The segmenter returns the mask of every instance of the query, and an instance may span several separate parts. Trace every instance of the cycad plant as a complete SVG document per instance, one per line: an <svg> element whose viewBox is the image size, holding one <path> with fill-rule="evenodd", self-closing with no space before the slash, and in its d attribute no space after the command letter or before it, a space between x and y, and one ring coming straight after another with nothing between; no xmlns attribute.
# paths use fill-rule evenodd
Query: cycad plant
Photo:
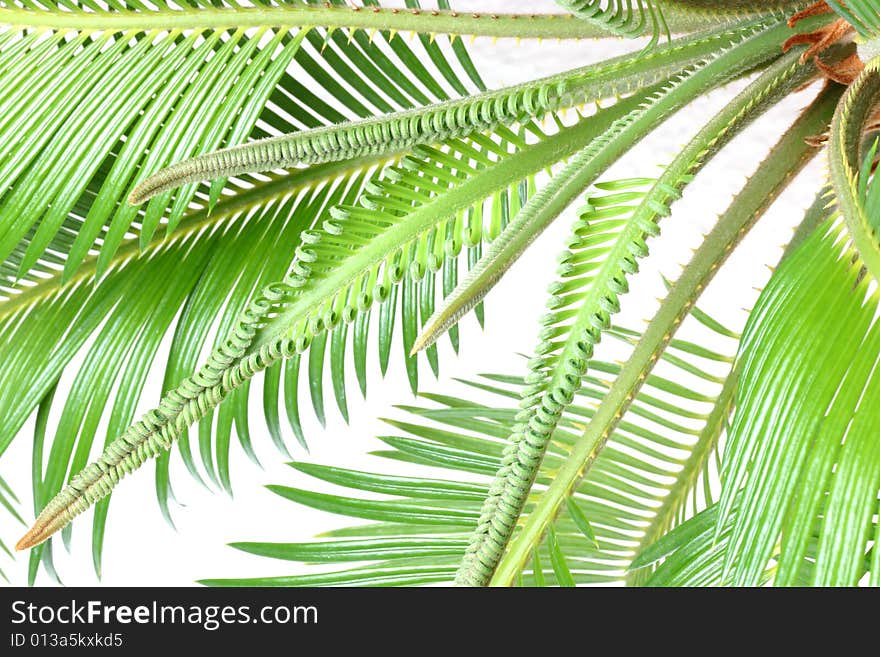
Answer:
<svg viewBox="0 0 880 657"><path fill-rule="evenodd" d="M99 570L110 492L122 477L157 456L156 484L160 508L169 515L171 445L193 475L228 489L231 436L253 457L248 404L251 381L262 375L266 433L286 455L279 405L303 445L298 384L304 378L317 416L324 418L323 373L328 360L336 406L347 416L347 360L365 394L369 355L386 371L394 334L401 331L409 382L417 390L419 361L438 371L436 340L445 333L458 349L456 322L480 303L537 236L571 204L586 199L563 250L528 364L470 384L493 402L426 393L427 405L410 406L380 457L436 468L434 478L292 463L299 471L354 492L335 495L276 485L269 488L296 503L367 520L312 543L239 543L234 547L263 556L326 564L307 574L282 578L209 580L213 584L655 584L880 584L880 394L878 305L880 184L874 182L880 93L880 1L558 0L564 15L496 14L431 7L312 1L0 0L0 256L0 456L34 414L32 481L37 520L16 547L31 550L31 580L42 564L52 570L50 537L94 504L93 555ZM697 173L751 123L791 94L802 94L806 107L779 138L697 249L646 326L637 333L612 321L650 244ZM829 173L739 335L697 308L699 296L734 249L801 169L816 156L827 157ZM486 90L461 38L469 35L526 38L640 38L630 54L511 87ZM653 178L608 179L604 172L672 116L709 92L741 77L748 82ZM173 333L161 401L139 419L133 414L165 334ZM592 358L601 339L621 340L628 355L617 363ZM675 338L688 316L705 341ZM17 516L13 492L0 480L0 501ZM80 354L69 389L55 385Z"/></svg>

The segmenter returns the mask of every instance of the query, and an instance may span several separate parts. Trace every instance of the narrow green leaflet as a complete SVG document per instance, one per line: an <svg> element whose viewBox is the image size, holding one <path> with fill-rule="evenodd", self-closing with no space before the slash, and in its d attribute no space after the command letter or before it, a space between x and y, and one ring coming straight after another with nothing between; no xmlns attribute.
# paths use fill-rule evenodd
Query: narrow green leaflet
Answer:
<svg viewBox="0 0 880 657"><path fill-rule="evenodd" d="M843 3L839 0L828 0L827 4L836 12L856 28L861 36L866 39L875 39L880 37L880 7L875 0L847 0Z"/></svg>
<svg viewBox="0 0 880 657"><path fill-rule="evenodd" d="M305 351L314 339L368 311L375 300L383 301L402 281L404 302L408 281L420 281L427 271L433 275L448 256L456 256L465 230L473 236L478 222L460 220L490 195L505 191L577 150L651 93L651 88L551 136L531 128L538 141L532 144L508 131L466 140L452 140L442 148L429 148L407 158L367 189L359 204L336 208L317 230L307 231L284 280L266 286L260 295L252 299L203 367L164 396L159 407L131 426L106 448L102 460L83 470L41 514L35 529L21 545L40 537L45 538L91 504L107 494L121 475L138 467L144 459L165 450L187 425L199 420L249 378L285 356L292 357Z"/></svg>
<svg viewBox="0 0 880 657"><path fill-rule="evenodd" d="M556 0L559 5L582 20L590 22L605 30L617 35L627 37L641 36L646 33L651 33L651 45L656 43L662 31L666 29L662 11L653 0L612 0L606 3L599 0Z"/></svg>
<svg viewBox="0 0 880 657"><path fill-rule="evenodd" d="M259 138L449 100L451 85L456 95L480 90L482 84L460 43L455 49L476 87L463 85L448 65L438 66L448 55L432 41L432 57L422 56L399 35L383 30L370 36L355 25L328 32L306 22L278 22L259 10L263 22L235 27L234 20L212 27L198 18L212 3L190 3L202 7L190 13L163 2L156 8L136 1L104 8L63 3L48 7L27 1L20 10L0 2L0 69L4 82L4 96L0 101L0 136L9 155L0 164L0 210L5 218L0 229L0 280L35 279L63 265L65 282L90 255L99 250L98 272L106 271L116 250L134 232L144 248L154 235L173 231L191 204L215 204L224 186L220 179L209 188L192 185L157 197L142 209L129 206L125 199L144 175L191 156ZM332 92L336 101L328 104L307 88L312 85ZM120 16L131 17L127 25L112 24ZM320 64L328 61L332 74Z"/></svg>
<svg viewBox="0 0 880 657"><path fill-rule="evenodd" d="M797 171L813 158L817 150L807 140L824 129L839 98L839 89L831 87L821 93L777 143L735 200L712 229L673 285L660 308L646 328L643 335L599 406L596 415L575 444L570 456L531 512L525 514L524 521L499 563L492 580L493 584L510 585L534 547L540 543L548 525L560 510L567 496L602 454L608 437L614 429L672 337L699 297L733 249L772 203ZM729 407L729 399L721 405Z"/></svg>
<svg viewBox="0 0 880 657"><path fill-rule="evenodd" d="M642 569L661 561L647 579L645 585L651 587L689 586L694 587L715 586L722 582L725 552L729 546L731 528L729 522L720 533L716 532L719 510L717 505L713 505L674 529L641 554L633 564L633 569ZM769 576L765 574L761 580L762 584Z"/></svg>
<svg viewBox="0 0 880 657"><path fill-rule="evenodd" d="M11 519L17 523L23 525L25 524L18 510L20 503L18 499L13 491L2 477L0 477L0 506L3 510L2 513L4 518ZM0 565L7 559L14 559L11 548L0 538ZM2 564L0 566L0 576L5 580L9 581L3 570ZM8 523L4 521L4 526Z"/></svg>
<svg viewBox="0 0 880 657"><path fill-rule="evenodd" d="M144 246L164 222L169 230L176 226L196 192L192 185L172 200L167 194L141 211L122 202L142 170L151 170L198 152L245 140L252 131L260 113L299 49L306 31L264 30L249 36L242 30L209 33L154 30L117 33L83 31L78 34L32 31L0 48L0 53L11 56L3 73L5 94L0 103L0 136L11 154L0 165L0 212L5 218L0 229L0 258L13 275L25 275L38 265L48 249L65 253L65 278L69 279L99 239L106 262L135 223ZM70 216L77 216L75 235L70 234Z"/></svg>
<svg viewBox="0 0 880 657"><path fill-rule="evenodd" d="M531 118L542 118L548 114L612 96L627 94L670 77L688 63L698 61L711 52L724 47L752 29L754 24L747 23L741 28L716 30L681 39L655 51L636 56L628 55L496 91L489 91L426 107L251 142L179 162L148 177L132 189L130 203L140 204L181 185L234 175L356 158L390 150L408 150L414 147L466 137L474 133L490 131Z"/></svg>
<svg viewBox="0 0 880 657"><path fill-rule="evenodd" d="M260 433L289 461L297 479L267 486L267 495L359 521L311 541L242 541L233 547L264 559L312 564L278 576L203 581L223 585L390 585L450 583L477 585L880 585L880 321L880 185L875 174L880 148L880 12L875 0L819 3L791 28L787 21L810 0L559 0L557 15L456 12L447 0L383 8L377 0L187 1L0 0L0 419L0 459L33 414L30 473L36 521L15 547L28 552L31 584L41 571L57 580L51 538L57 531L69 550L75 517L91 507L93 562L100 575L111 490L153 456L158 508L172 524L174 459L206 488L233 491L235 451L264 464ZM483 298L546 227L584 193L587 197L562 254L527 376L487 375L468 384L471 398L429 393L391 418L376 469L353 470L298 460L307 445L302 414L349 416L353 379L365 396L373 363L384 376L397 343L413 394L425 372L440 373L436 339L445 332L458 351L458 319L471 310L483 322ZM698 172L750 122L827 70L782 49L794 34L847 36L821 48L821 64L867 63L848 89L828 82L787 130L699 246L642 333L611 322L661 223ZM715 273L771 203L816 152L827 134L830 176L760 297L742 337L694 307ZM464 45L463 35L530 38L645 37L629 54L509 87L487 90ZM604 173L673 115L713 90L747 75L751 82L686 142L657 177L601 180ZM0 513L20 523L19 499L0 478ZM593 348L606 337L620 341L620 361L596 360ZM164 367L161 398L143 400L148 375ZM413 475L387 474L381 460L421 466ZM253 431L254 400L261 404L266 432Z"/></svg>

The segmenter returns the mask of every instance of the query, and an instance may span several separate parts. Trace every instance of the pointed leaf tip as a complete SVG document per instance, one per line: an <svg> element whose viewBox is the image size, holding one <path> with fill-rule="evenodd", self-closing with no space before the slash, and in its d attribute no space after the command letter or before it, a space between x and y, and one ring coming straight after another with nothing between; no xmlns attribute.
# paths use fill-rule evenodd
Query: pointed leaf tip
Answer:
<svg viewBox="0 0 880 657"><path fill-rule="evenodd" d="M409 356L415 356L422 351L434 344L442 331L437 331L432 318L418 335L415 340L411 349L410 348Z"/></svg>

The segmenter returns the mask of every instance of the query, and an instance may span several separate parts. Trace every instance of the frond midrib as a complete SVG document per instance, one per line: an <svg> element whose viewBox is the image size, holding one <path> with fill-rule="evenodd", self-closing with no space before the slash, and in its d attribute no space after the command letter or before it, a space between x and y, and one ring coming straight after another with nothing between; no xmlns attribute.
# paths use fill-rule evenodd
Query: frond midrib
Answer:
<svg viewBox="0 0 880 657"><path fill-rule="evenodd" d="M221 29L263 27L317 27L448 35L453 37L478 36L510 38L587 39L614 36L610 32L570 14L556 13L543 14L459 12L448 10L427 10L369 7L330 7L260 6L256 7L210 8L179 10L84 12L35 11L16 8L0 8L0 25L56 29L96 30L191 29ZM777 13L783 3L777 2L766 10L726 13L699 11L674 7L663 7L666 22L672 32L683 33Z"/></svg>

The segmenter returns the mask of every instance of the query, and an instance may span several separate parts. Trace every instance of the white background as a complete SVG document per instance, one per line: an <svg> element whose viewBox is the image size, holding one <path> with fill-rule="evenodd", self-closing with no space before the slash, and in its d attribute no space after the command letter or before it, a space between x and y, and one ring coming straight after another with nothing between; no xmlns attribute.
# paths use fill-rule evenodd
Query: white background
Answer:
<svg viewBox="0 0 880 657"><path fill-rule="evenodd" d="M199 578L280 575L301 571L297 564L254 558L224 545L237 540L305 541L319 532L353 522L288 503L263 488L267 483L323 488L285 466L262 428L260 385L252 393L253 440L265 469L259 470L233 445L231 463L235 498L210 492L193 482L177 459L173 466L173 484L180 506L174 507L175 530L166 525L157 508L151 464L125 480L116 490L109 519L101 584L122 586L187 585ZM813 94L806 92L785 101L711 162L662 225L663 234L650 244L652 251L624 300L619 323L636 328L649 316L664 292L659 273L674 278L701 236L749 175L764 152ZM517 354L531 351L548 284L573 216L567 212L537 241L494 290L487 301L485 334L471 315L462 322L461 354L456 358L445 339L441 343L441 379L435 382L424 376L423 389L468 394L453 378L472 378L480 372L522 373L523 361ZM742 328L749 307L805 207L811 202L825 175L818 160L792 185L722 271L699 304L735 329ZM304 415L311 454L292 446L294 459L365 469L375 468L377 460L366 453L383 445L372 436L392 432L378 418L401 415L392 405L412 402L401 359L394 358L385 382L371 366L368 403L361 400L353 381L349 381L350 426L339 420L329 388L327 394L328 425L323 431L306 411ZM490 89L608 57L634 46L594 41L533 43L477 39L469 48ZM699 100L689 112L666 123L632 155L606 174L605 179L656 174L658 165L667 164L678 147L742 85L738 84ZM71 553L56 549L56 563L65 585L91 585L99 582L90 564L91 513L77 520ZM21 497L28 520L30 480L29 438L33 426L29 423L3 458L2 474ZM458 0L455 8L488 11L558 11L553 0L507 2ZM0 566L16 584L26 583L27 556L21 554L14 564L0 554ZM163 362L161 353L142 405L144 410L157 402ZM19 530L5 526L2 533L5 539ZM51 584L43 573L38 583ZM410 473L411 466L397 466Z"/></svg>

